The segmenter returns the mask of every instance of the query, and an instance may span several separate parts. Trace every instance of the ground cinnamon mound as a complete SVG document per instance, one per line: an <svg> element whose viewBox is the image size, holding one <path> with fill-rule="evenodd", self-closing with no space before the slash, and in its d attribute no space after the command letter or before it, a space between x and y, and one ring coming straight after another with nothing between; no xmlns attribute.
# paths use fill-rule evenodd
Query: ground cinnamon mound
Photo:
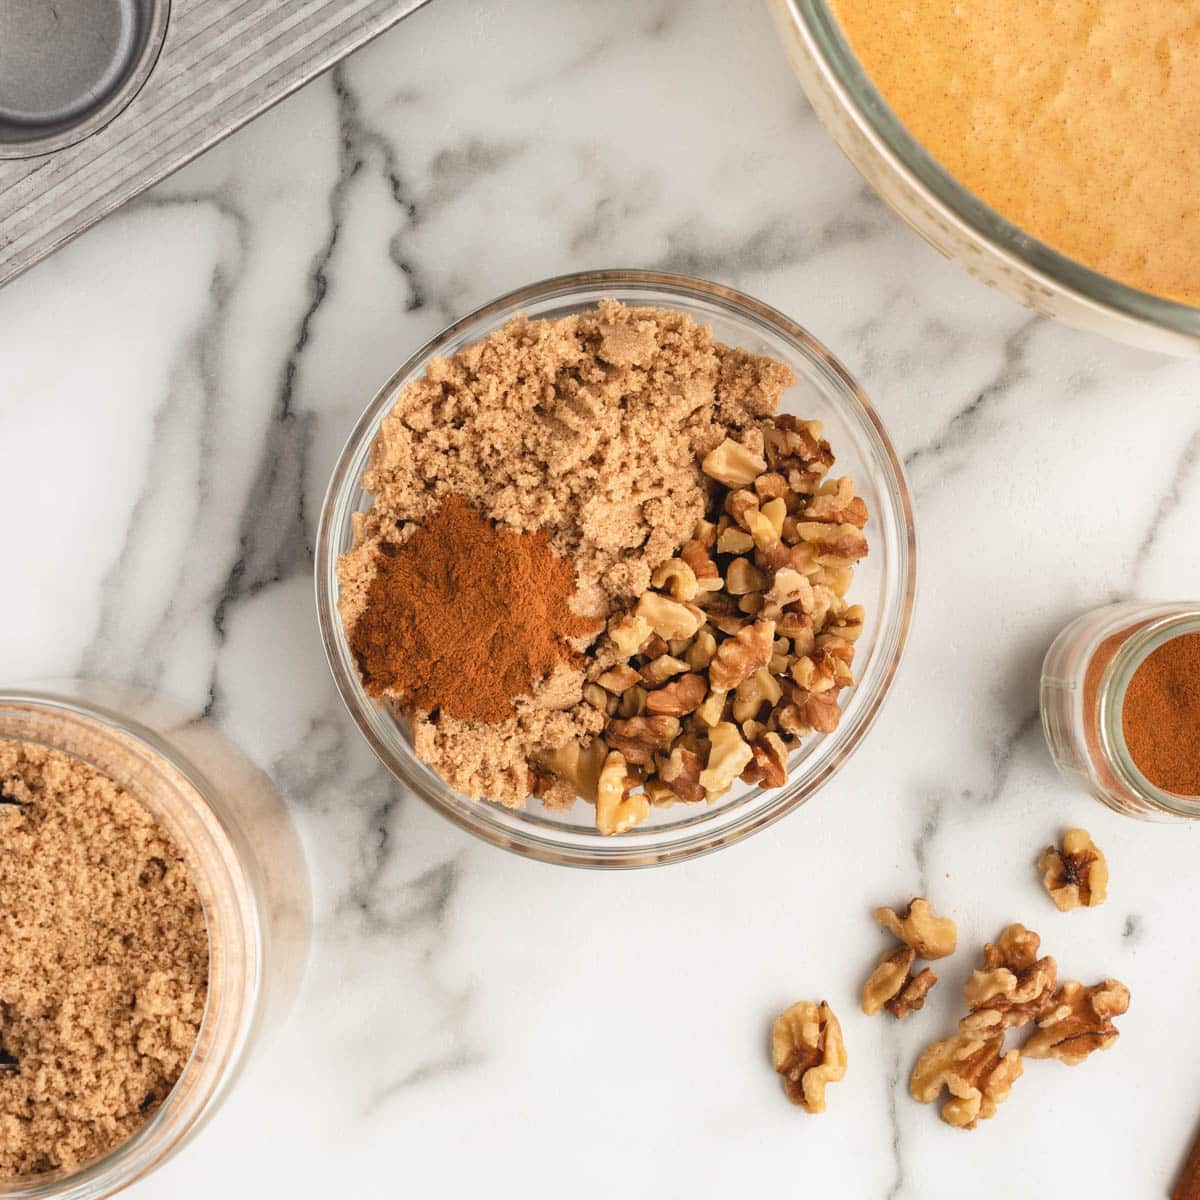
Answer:
<svg viewBox="0 0 1200 1200"><path fill-rule="evenodd" d="M116 1148L147 1122L178 1079L196 1041L207 995L208 955L206 927L200 901L175 844L136 800L96 769L68 755L33 744L0 740L0 1179L27 1176L60 1168L71 1170Z"/></svg>
<svg viewBox="0 0 1200 1200"><path fill-rule="evenodd" d="M578 617L569 606L575 589L572 565L554 554L547 531L520 534L494 527L460 497L451 496L400 547L383 547L363 612L350 639L367 691L374 696L388 695L424 714L445 714L465 721L498 722L515 716L514 700L532 695L534 684L550 676L560 663L576 660L567 639L592 637L603 627L603 620Z"/></svg>
<svg viewBox="0 0 1200 1200"><path fill-rule="evenodd" d="M352 645L365 637L356 629L378 597L373 580L451 495L459 497L488 520L516 534L541 533L574 573L573 613L607 615L616 604L647 591L653 570L687 542L706 509L707 491L698 463L715 446L773 413L794 377L784 363L716 343L711 331L680 312L626 306L607 299L593 311L554 320L516 319L449 358L431 361L424 376L406 386L383 421L361 484L374 497L371 509L355 516L355 545L338 561L339 612ZM368 682L409 716L417 754L458 791L520 807L531 789L530 760L539 753L600 731L604 716L582 701L583 673L563 661L500 721L464 717L447 708L424 716L403 688ZM459 639L461 625L447 624L446 640Z"/></svg>

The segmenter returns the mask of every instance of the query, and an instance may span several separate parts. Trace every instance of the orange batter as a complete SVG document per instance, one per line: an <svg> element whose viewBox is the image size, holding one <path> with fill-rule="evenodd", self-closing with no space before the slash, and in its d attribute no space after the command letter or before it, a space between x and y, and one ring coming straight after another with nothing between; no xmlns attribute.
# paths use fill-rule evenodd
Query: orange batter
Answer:
<svg viewBox="0 0 1200 1200"><path fill-rule="evenodd" d="M1057 250L1114 279L1158 295L1200 306L1200 0L830 0L831 7L864 69L909 131L954 177L1010 221Z"/></svg>

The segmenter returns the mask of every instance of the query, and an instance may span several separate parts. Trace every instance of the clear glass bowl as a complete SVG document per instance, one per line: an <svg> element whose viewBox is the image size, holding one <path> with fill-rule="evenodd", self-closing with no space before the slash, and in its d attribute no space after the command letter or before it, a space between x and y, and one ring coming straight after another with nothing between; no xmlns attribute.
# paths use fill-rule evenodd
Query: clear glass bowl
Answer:
<svg viewBox="0 0 1200 1200"><path fill-rule="evenodd" d="M812 106L839 146L868 182L899 215L940 252L959 261L969 274L1006 292L1043 315L1135 345L1181 355L1200 356L1200 309L1146 293L1112 280L1051 249L999 215L953 179L906 130L865 75L824 0L770 0L789 55Z"/></svg>
<svg viewBox="0 0 1200 1200"><path fill-rule="evenodd" d="M121 701L121 713L98 705L95 698L104 685L69 683L70 696L39 691L0 691L0 738L35 742L80 758L113 779L152 814L178 846L201 901L209 936L209 993L196 1045L178 1081L148 1122L109 1154L78 1169L0 1180L0 1196L10 1200L103 1200L157 1169L194 1136L217 1109L251 1054L282 1020L294 996L303 970L309 927L308 883L298 839L269 781L207 723L180 716L151 697L103 692ZM134 707L140 720L124 715Z"/></svg>
<svg viewBox="0 0 1200 1200"><path fill-rule="evenodd" d="M316 550L317 605L323 640L335 680L349 711L378 756L400 780L454 822L494 844L547 862L594 867L631 867L675 861L717 849L762 828L803 803L845 762L876 716L897 669L910 624L915 588L915 539L910 498L900 462L873 408L847 371L809 333L769 306L719 285L685 277L629 271L605 271L565 276L538 283L496 300L448 328L406 362L381 388L353 431L333 473L320 520ZM835 473L853 475L870 510L868 557L857 569L849 598L866 606L867 620L855 661L856 686L844 693L844 715L835 733L811 738L791 756L788 785L773 792L741 785L710 806L684 805L654 810L646 823L624 834L605 838L594 828L594 810L582 800L567 813L548 813L534 800L523 811L472 800L452 790L413 754L406 722L366 695L337 611L336 560L352 543L351 515L372 503L359 484L381 421L404 385L421 375L432 358L448 356L493 331L517 313L552 319L589 310L606 296L634 305L677 309L712 327L717 340L787 362L799 381L784 397L783 410L822 421L837 459Z"/></svg>

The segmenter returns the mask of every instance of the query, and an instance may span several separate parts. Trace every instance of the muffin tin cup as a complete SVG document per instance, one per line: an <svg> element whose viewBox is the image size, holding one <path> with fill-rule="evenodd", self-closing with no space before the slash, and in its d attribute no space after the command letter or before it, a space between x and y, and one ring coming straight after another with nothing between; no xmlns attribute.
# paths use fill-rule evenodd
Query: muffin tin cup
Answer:
<svg viewBox="0 0 1200 1200"><path fill-rule="evenodd" d="M153 71L166 35L171 12L168 0L5 0L0 6L0 158L26 158L48 154L82 141L109 123L130 103Z"/></svg>
<svg viewBox="0 0 1200 1200"><path fill-rule="evenodd" d="M614 270L560 276L503 296L449 327L416 353L383 385L354 429L335 467L319 521L315 566L318 615L327 657L339 690L351 716L379 758L397 778L450 820L494 845L549 863L604 868L625 868L679 861L721 848L773 823L805 802L840 769L875 720L897 670L910 625L915 591L915 537L911 503L900 460L867 397L837 360L808 331L759 301L717 284L681 276L635 271ZM603 298L685 312L702 324L712 325L716 340L781 359L794 370L798 383L785 394L782 410L821 421L838 460L833 473L852 475L872 514L866 530L872 551L857 570L848 599L866 605L867 619L855 662L856 684L844 693L843 718L835 733L810 737L790 758L789 783L775 791L741 785L710 805L682 805L654 810L646 823L624 834L605 838L594 827L594 809L581 799L568 813L545 812L535 800L519 811L458 794L414 755L407 722L366 695L337 610L336 560L353 544L352 515L371 506L360 480L382 420L407 382L421 376L432 358L449 356L498 328L516 314L552 319L591 310Z"/></svg>

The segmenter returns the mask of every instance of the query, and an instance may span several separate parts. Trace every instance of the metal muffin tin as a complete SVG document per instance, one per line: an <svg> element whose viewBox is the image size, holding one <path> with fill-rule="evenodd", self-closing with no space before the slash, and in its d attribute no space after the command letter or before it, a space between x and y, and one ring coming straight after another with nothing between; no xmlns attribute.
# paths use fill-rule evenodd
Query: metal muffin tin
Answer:
<svg viewBox="0 0 1200 1200"><path fill-rule="evenodd" d="M171 172L417 8L425 0L0 0L0 285L9 280L109 212Z"/></svg>

